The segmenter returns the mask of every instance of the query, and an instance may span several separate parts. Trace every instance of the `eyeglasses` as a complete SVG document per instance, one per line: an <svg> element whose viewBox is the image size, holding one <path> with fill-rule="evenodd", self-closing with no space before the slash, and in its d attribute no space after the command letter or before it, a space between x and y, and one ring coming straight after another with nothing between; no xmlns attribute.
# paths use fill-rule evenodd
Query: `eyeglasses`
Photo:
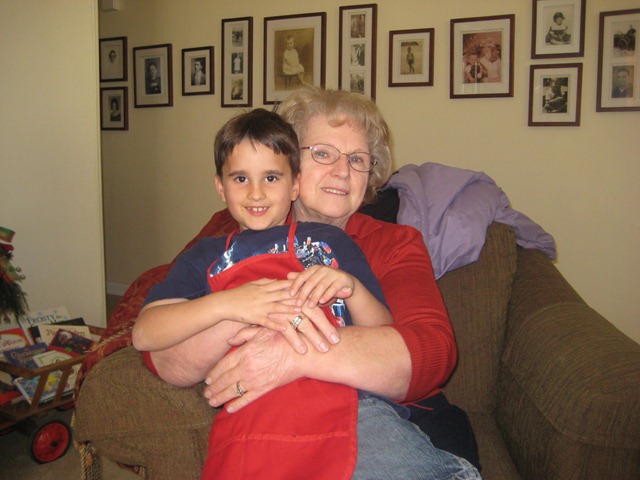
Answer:
<svg viewBox="0 0 640 480"><path fill-rule="evenodd" d="M302 150L306 149L310 150L313 160L320 164L329 165L336 163L343 154L347 157L348 163L355 171L367 173L372 171L377 161L371 154L364 152L343 153L333 146L324 144L318 144L301 148Z"/></svg>

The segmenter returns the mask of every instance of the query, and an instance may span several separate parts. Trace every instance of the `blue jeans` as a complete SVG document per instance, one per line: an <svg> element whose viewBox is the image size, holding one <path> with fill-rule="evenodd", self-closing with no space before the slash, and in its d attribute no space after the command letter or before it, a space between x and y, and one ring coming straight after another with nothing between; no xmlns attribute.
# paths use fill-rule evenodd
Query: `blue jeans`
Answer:
<svg viewBox="0 0 640 480"><path fill-rule="evenodd" d="M375 395L360 392L357 432L358 438L358 454L356 466L352 480L454 480L481 479L479 472L467 461L454 455L434 447L429 438L415 425L400 415L401 410L389 401Z"/></svg>

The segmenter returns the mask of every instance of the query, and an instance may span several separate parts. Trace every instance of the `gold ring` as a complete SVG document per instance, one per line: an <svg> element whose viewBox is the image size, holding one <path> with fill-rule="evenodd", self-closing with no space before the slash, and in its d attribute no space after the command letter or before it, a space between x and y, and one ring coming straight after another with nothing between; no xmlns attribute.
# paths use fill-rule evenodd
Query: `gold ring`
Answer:
<svg viewBox="0 0 640 480"><path fill-rule="evenodd" d="M299 327L299 326L304 319L306 317L303 315L297 315L291 323L293 329L297 331Z"/></svg>
<svg viewBox="0 0 640 480"><path fill-rule="evenodd" d="M236 396L238 397L242 397L246 392L241 386L239 380L236 384L235 388Z"/></svg>

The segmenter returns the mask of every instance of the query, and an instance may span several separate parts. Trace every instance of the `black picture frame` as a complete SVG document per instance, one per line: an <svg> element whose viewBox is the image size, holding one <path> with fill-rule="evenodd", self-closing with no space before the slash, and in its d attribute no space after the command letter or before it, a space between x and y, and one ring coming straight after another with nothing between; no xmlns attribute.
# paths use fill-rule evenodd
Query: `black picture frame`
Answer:
<svg viewBox="0 0 640 480"><path fill-rule="evenodd" d="M513 97L514 87L514 56L515 14L455 19L450 20L450 98L499 97Z"/></svg>
<svg viewBox="0 0 640 480"><path fill-rule="evenodd" d="M376 94L377 26L377 4L365 4L361 5L342 6L339 10L339 59L338 88L363 94L375 100ZM356 61L352 61L355 55Z"/></svg>
<svg viewBox="0 0 640 480"><path fill-rule="evenodd" d="M221 107L251 107L253 101L252 97L253 83L253 17L242 17L222 20L222 37L221 41L222 49L221 74Z"/></svg>
<svg viewBox="0 0 640 480"><path fill-rule="evenodd" d="M100 39L99 42L100 66L100 82L108 82L127 81L128 72L127 36L115 37Z"/></svg>
<svg viewBox="0 0 640 480"><path fill-rule="evenodd" d="M389 72L388 83L389 87L408 87L433 86L433 80L435 32L434 28L423 28L419 29L389 31Z"/></svg>
<svg viewBox="0 0 640 480"><path fill-rule="evenodd" d="M586 0L533 0L531 55L531 59L580 57L584 56L584 45L586 9Z"/></svg>
<svg viewBox="0 0 640 480"><path fill-rule="evenodd" d="M156 45L137 47L133 49L134 63L134 108L173 106L173 80L172 57L172 44L160 44Z"/></svg>
<svg viewBox="0 0 640 480"><path fill-rule="evenodd" d="M613 112L636 111L640 110L640 53L637 47L637 32L640 27L640 9L601 12L599 19L599 40L597 86L597 97L596 112Z"/></svg>
<svg viewBox="0 0 640 480"><path fill-rule="evenodd" d="M567 63L563 64L530 65L529 113L528 126L580 126L581 112L582 80L583 63Z"/></svg>
<svg viewBox="0 0 640 480"><path fill-rule="evenodd" d="M284 16L270 17L264 18L264 67L263 71L264 79L264 104L274 104L285 99L292 91L308 84L324 88L326 80L326 13L320 12ZM290 56L292 61L285 60L285 56ZM296 53L291 53L292 47Z"/></svg>
<svg viewBox="0 0 640 480"><path fill-rule="evenodd" d="M199 95L213 95L215 90L214 61L214 46L212 46L182 49L182 96Z"/></svg>
<svg viewBox="0 0 640 480"><path fill-rule="evenodd" d="M128 87L123 86L119 87L105 87L100 89L100 93L101 99L100 103L101 111L101 130L128 130Z"/></svg>

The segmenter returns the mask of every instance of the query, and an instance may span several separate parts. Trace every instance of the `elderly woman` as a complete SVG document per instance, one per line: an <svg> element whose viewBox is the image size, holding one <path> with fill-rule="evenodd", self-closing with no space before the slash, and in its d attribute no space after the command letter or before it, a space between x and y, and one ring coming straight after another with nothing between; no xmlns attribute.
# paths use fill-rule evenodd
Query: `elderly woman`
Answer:
<svg viewBox="0 0 640 480"><path fill-rule="evenodd" d="M439 390L455 367L456 355L454 335L432 271L430 259L420 233L413 228L381 222L357 212L362 205L374 199L379 188L388 180L391 169L387 127L373 102L365 97L346 92L307 88L294 91L281 106L279 112L295 128L301 147L300 197L293 203L292 220L322 222L343 228L363 250L380 284L394 320L394 325L378 327L347 327L340 329L340 342L331 344L329 352L321 352L316 348L308 348L304 355L299 354L276 332L261 328L247 328L229 342L241 346L214 366L201 354L206 348L206 336L169 350L152 354L154 366L163 379L177 385L190 385L205 378L208 385L204 393L213 407L228 403L227 411L234 412L265 394L296 379L306 377L347 385L407 404L412 409L412 420L428 433L435 445L455 444L462 449L454 452L476 464L477 455L468 443L453 440L457 427L440 421L452 408ZM358 427L359 451L375 452L375 439L388 433L367 430L366 419L360 410ZM298 291L308 273L291 274L291 295L312 298L313 292ZM322 311L309 299L304 312L317 325L327 321ZM452 435L451 442L441 441L431 419L436 417L441 429ZM238 398L236 386L240 380L246 393ZM359 456L355 479L361 462L368 460ZM454 417L462 413L454 409Z"/></svg>

